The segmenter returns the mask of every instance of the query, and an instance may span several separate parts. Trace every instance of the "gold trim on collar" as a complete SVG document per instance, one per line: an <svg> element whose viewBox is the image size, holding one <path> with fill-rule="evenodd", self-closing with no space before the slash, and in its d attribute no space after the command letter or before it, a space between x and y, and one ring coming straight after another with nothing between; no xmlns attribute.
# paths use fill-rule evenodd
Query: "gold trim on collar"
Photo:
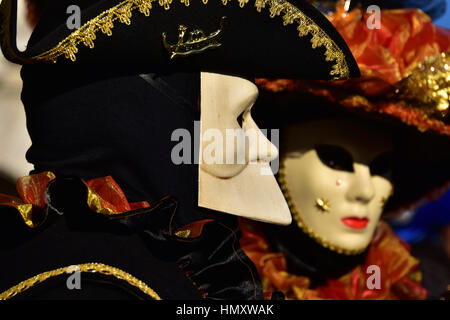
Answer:
<svg viewBox="0 0 450 320"><path fill-rule="evenodd" d="M156 1L168 11L173 0L126 0L103 12L86 23L63 40L55 47L33 58L34 61L43 62L56 62L58 57L62 56L75 62L78 51L78 47L81 43L90 48L94 48L94 40L96 40L96 34L100 31L104 34L111 36L114 25L117 21L124 24L130 25L133 11L137 10L146 16L149 16L152 5ZM268 7L271 19L277 16L282 16L284 26L296 23L299 37L311 35L311 44L313 49L319 47L325 47L325 60L335 62L329 74L336 80L349 78L350 73L345 58L344 54L337 45L324 30L319 27L314 21L300 10L286 0L255 0L254 5L257 11L261 13L261 9ZM250 0L238 0L241 8L245 6ZM189 0L179 0L187 6L190 6ZM227 4L228 0L222 0L223 5ZM208 4L208 0L201 0L204 4Z"/></svg>
<svg viewBox="0 0 450 320"><path fill-rule="evenodd" d="M130 274L125 272L120 269L99 263L87 263L75 266L78 267L80 272L97 273L115 277L117 279L123 280L132 286L137 288L150 297L155 300L162 300L157 293L146 284ZM0 294L0 300L5 300L10 299L20 293L24 292L32 287L49 279L66 273L70 273L74 266L68 266L39 274L22 282Z"/></svg>

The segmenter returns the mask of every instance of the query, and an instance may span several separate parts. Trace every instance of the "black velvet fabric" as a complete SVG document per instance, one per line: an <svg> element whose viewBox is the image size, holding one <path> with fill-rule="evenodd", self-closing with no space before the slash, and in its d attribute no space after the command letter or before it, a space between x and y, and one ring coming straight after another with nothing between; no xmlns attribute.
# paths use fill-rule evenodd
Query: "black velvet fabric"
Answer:
<svg viewBox="0 0 450 320"><path fill-rule="evenodd" d="M25 225L15 210L4 207L0 208L3 219L1 225L0 258L2 262L2 271L0 275L0 292L5 290L32 276L61 267L92 262L103 263L123 270L146 283L163 299L262 299L262 292L256 270L239 246L238 239L240 235L235 218L225 222L212 221L206 224L200 237L193 239L180 238L174 235L174 226L179 217L176 200L170 197L161 200L152 207L112 216L108 216L91 211L86 204L87 189L80 179L57 178L47 189L49 210L49 215L44 225L37 229L31 230ZM149 299L141 291L121 280L99 274L95 275L81 273L82 290L68 290L66 284L69 275L57 277L41 285L34 286L23 294L16 295L20 299Z"/></svg>

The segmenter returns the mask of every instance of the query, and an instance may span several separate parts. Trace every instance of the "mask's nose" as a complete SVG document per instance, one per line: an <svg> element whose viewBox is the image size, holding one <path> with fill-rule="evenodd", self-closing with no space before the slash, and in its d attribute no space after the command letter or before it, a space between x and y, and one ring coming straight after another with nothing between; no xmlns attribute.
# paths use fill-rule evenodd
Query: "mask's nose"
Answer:
<svg viewBox="0 0 450 320"><path fill-rule="evenodd" d="M366 165L358 163L354 163L354 173L353 173L347 195L348 200L360 202L366 204L370 202L374 198L375 194L375 190L372 179L370 168Z"/></svg>
<svg viewBox="0 0 450 320"><path fill-rule="evenodd" d="M243 128L245 132L248 142L249 151L248 156L248 163L254 163L258 161L267 162L267 163L277 158L278 156L278 149L272 142L268 140L264 134L254 121L249 111L243 117Z"/></svg>

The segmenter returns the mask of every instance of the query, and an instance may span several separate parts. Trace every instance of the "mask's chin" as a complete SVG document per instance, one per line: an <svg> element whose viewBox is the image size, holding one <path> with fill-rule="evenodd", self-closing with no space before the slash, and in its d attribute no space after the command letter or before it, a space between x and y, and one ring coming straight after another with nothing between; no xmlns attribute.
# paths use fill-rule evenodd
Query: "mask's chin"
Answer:
<svg viewBox="0 0 450 320"><path fill-rule="evenodd" d="M224 179L210 174L202 170L201 164L199 167L199 197L198 204L199 206L255 220L283 225L289 225L292 220L288 206L274 176L260 173L270 169L269 163L262 163L248 164L241 173L230 178Z"/></svg>
<svg viewBox="0 0 450 320"><path fill-rule="evenodd" d="M363 233L356 234L350 231L337 230L331 235L327 235L315 234L321 239L323 239L322 242L327 244L326 247L340 253L346 253L357 254L367 249L369 245L373 235L374 230L368 230Z"/></svg>
<svg viewBox="0 0 450 320"><path fill-rule="evenodd" d="M315 227L304 222L306 221L298 213L294 214L294 219L300 229L307 235L316 241L323 247L341 254L345 254L349 255L358 254L366 250L370 243L378 220L374 222L374 226L363 232L356 233L351 231L341 230L343 229L335 225L335 228L329 228L328 233L317 231L318 228L313 228ZM294 213L295 209L291 208ZM329 221L330 225L333 222Z"/></svg>

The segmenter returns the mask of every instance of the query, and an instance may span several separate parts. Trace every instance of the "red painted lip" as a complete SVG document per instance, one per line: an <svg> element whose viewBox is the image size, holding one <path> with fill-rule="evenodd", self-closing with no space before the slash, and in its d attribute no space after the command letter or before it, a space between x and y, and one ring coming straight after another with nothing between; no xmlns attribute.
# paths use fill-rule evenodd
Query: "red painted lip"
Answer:
<svg viewBox="0 0 450 320"><path fill-rule="evenodd" d="M347 218L343 218L341 219L342 223L351 228L356 229L362 229L366 228L367 224L369 223L369 219L368 218L348 217Z"/></svg>

